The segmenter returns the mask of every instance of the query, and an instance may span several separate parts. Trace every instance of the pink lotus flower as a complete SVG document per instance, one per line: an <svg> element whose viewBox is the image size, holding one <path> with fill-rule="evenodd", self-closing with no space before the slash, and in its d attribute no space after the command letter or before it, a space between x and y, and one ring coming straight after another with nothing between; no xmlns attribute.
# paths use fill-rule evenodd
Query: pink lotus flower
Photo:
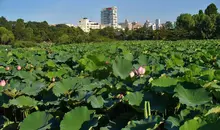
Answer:
<svg viewBox="0 0 220 130"><path fill-rule="evenodd" d="M146 70L145 69L145 68L141 66L141 67L138 68L138 72L140 75L144 75Z"/></svg>
<svg viewBox="0 0 220 130"><path fill-rule="evenodd" d="M21 70L21 66L17 66L17 70Z"/></svg>
<svg viewBox="0 0 220 130"><path fill-rule="evenodd" d="M1 80L0 85L0 86L4 87L6 85L6 81L5 80Z"/></svg>
<svg viewBox="0 0 220 130"><path fill-rule="evenodd" d="M132 78L136 75L135 74L132 70L130 73L130 77Z"/></svg>

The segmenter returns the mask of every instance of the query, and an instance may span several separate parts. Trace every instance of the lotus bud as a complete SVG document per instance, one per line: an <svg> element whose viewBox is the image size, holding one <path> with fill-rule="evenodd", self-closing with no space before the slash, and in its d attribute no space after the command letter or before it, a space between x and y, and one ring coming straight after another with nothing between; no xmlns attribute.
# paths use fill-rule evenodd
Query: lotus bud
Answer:
<svg viewBox="0 0 220 130"><path fill-rule="evenodd" d="M55 78L53 76L52 81L53 82L55 82Z"/></svg>
<svg viewBox="0 0 220 130"><path fill-rule="evenodd" d="M163 75L162 73L160 77L166 77L166 74L164 72Z"/></svg>
<svg viewBox="0 0 220 130"><path fill-rule="evenodd" d="M138 72L140 75L144 75L146 70L145 69L145 68L141 66L141 67L138 68Z"/></svg>
<svg viewBox="0 0 220 130"><path fill-rule="evenodd" d="M133 72L137 75L139 75L138 71L135 69Z"/></svg>
<svg viewBox="0 0 220 130"><path fill-rule="evenodd" d="M17 66L17 70L21 70L21 66Z"/></svg>
<svg viewBox="0 0 220 130"><path fill-rule="evenodd" d="M151 83L154 79L151 77L148 82Z"/></svg>
<svg viewBox="0 0 220 130"><path fill-rule="evenodd" d="M0 86L4 87L6 85L6 81L5 80L1 80L0 85Z"/></svg>
<svg viewBox="0 0 220 130"><path fill-rule="evenodd" d="M135 74L132 70L130 73L130 77L132 78L136 75Z"/></svg>
<svg viewBox="0 0 220 130"><path fill-rule="evenodd" d="M10 70L10 67L6 67L5 70L8 71Z"/></svg>
<svg viewBox="0 0 220 130"><path fill-rule="evenodd" d="M121 99L125 97L124 96L123 94L119 94L118 96L117 94L117 98Z"/></svg>

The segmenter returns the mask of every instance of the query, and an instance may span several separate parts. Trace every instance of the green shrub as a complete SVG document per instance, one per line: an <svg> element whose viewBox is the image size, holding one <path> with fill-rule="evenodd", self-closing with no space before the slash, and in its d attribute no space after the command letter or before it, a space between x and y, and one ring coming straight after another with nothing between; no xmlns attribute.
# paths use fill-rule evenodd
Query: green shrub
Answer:
<svg viewBox="0 0 220 130"><path fill-rule="evenodd" d="M21 48L30 47L34 47L38 46L38 43L30 41L17 41L13 43L12 46L12 47L17 48Z"/></svg>

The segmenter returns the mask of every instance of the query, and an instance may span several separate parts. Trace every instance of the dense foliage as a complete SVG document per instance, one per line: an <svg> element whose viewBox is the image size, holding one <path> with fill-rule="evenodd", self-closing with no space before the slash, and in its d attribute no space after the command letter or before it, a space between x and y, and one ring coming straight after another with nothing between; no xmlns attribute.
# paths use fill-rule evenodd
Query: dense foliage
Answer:
<svg viewBox="0 0 220 130"><path fill-rule="evenodd" d="M74 44L48 47L46 46L31 48L13 49L8 46L2 46L0 50L0 112L2 113L0 117L0 125L5 130L11 130L18 129L22 130L39 129L44 130L48 129L75 130L86 130L90 129L99 130L144 130L148 129L169 130L215 130L219 128L220 118L220 51L220 41L189 41L167 42L144 41L142 42L130 42L82 44L78 45Z"/></svg>
<svg viewBox="0 0 220 130"><path fill-rule="evenodd" d="M145 25L141 28L134 30L127 30L129 29L121 30L117 30L110 27L98 30L93 30L89 33L85 33L79 28L73 27L69 27L64 24L59 24L55 26L49 25L46 21L40 22L36 22L30 21L25 23L23 19L19 19L16 21L9 21L4 17L0 17L0 44L16 44L15 47L28 46L34 46L35 43L42 43L40 42L49 43L56 43L63 44L74 43L97 42L104 42L119 40L172 40L195 39L216 39L220 38L220 15L217 8L215 4L210 4L205 11L200 10L198 14L182 14L177 17L176 24L176 28L172 28L172 23L168 21L164 25L160 30L153 30L145 26ZM29 45L26 44L28 40ZM16 41L22 41L17 43Z"/></svg>

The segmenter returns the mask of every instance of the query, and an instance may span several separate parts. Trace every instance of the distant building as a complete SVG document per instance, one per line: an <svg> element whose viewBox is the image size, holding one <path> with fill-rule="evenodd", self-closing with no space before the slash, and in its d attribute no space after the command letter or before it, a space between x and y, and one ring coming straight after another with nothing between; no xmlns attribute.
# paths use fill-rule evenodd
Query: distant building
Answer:
<svg viewBox="0 0 220 130"><path fill-rule="evenodd" d="M128 30L132 30L132 23L131 23L126 19L124 23L119 23L119 24L123 30L127 28Z"/></svg>
<svg viewBox="0 0 220 130"><path fill-rule="evenodd" d="M156 29L159 30L161 25L160 23L160 19L156 19L155 25L156 23Z"/></svg>
<svg viewBox="0 0 220 130"><path fill-rule="evenodd" d="M132 25L132 30L135 30L140 28L144 26L143 25L137 22L133 22Z"/></svg>
<svg viewBox="0 0 220 130"><path fill-rule="evenodd" d="M146 20L145 24L144 22L144 27L150 28L151 26L152 28L152 22L151 24L149 20Z"/></svg>
<svg viewBox="0 0 220 130"><path fill-rule="evenodd" d="M76 27L72 24L64 24L70 27Z"/></svg>
<svg viewBox="0 0 220 130"><path fill-rule="evenodd" d="M118 22L117 7L115 6L111 7L102 9L101 14L101 24L105 26L110 26L116 28L118 27Z"/></svg>
<svg viewBox="0 0 220 130"><path fill-rule="evenodd" d="M49 24L49 26L56 26L58 24Z"/></svg>
<svg viewBox="0 0 220 130"><path fill-rule="evenodd" d="M176 22L172 22L173 28L176 28Z"/></svg>
<svg viewBox="0 0 220 130"><path fill-rule="evenodd" d="M91 21L87 18L84 18L80 20L78 24L79 27L85 32L90 32L90 29L100 29L100 24L96 22Z"/></svg>
<svg viewBox="0 0 220 130"><path fill-rule="evenodd" d="M156 24L154 24L156 23L152 24L151 28L152 26L152 30L156 30L157 28Z"/></svg>

